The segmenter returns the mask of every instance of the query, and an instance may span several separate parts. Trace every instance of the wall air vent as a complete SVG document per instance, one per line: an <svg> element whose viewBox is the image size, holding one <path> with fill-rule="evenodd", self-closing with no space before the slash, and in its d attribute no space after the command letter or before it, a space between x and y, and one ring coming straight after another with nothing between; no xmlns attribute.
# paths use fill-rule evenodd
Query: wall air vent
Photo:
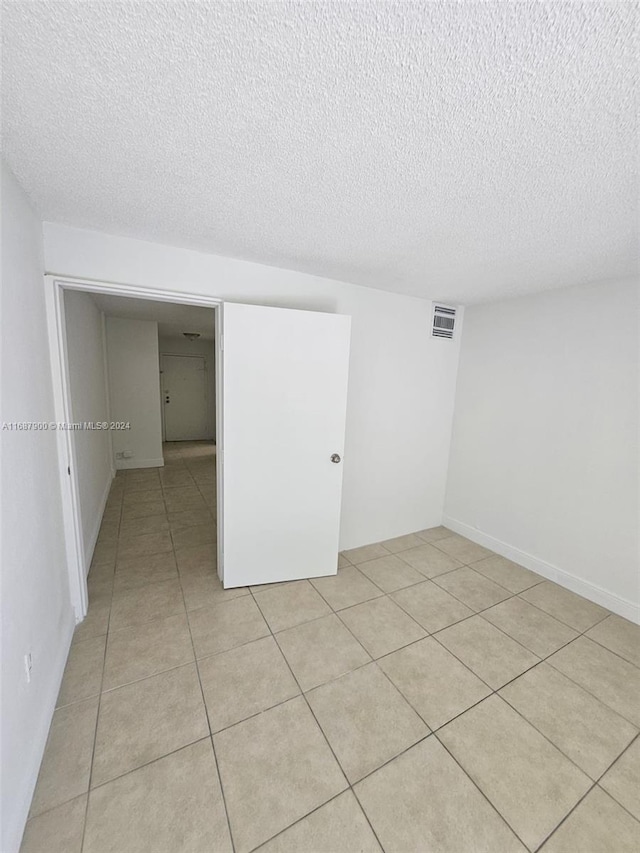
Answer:
<svg viewBox="0 0 640 853"><path fill-rule="evenodd" d="M433 307L432 336L438 338L452 339L454 334L455 321L456 313L456 309L449 306L445 306L434 302Z"/></svg>

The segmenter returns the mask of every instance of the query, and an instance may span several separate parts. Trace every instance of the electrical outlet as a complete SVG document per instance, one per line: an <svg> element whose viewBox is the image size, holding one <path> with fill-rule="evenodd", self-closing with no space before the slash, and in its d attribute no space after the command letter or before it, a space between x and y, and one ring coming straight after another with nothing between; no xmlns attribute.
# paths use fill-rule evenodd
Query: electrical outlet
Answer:
<svg viewBox="0 0 640 853"><path fill-rule="evenodd" d="M32 661L32 654L30 651L24 655L24 662L26 679L27 683L31 683Z"/></svg>
<svg viewBox="0 0 640 853"><path fill-rule="evenodd" d="M115 458L120 460L124 458L124 453L122 452L116 452L115 457Z"/></svg>
<svg viewBox="0 0 640 853"><path fill-rule="evenodd" d="M134 457L134 452L130 451L124 451L122 455L124 459L128 459Z"/></svg>

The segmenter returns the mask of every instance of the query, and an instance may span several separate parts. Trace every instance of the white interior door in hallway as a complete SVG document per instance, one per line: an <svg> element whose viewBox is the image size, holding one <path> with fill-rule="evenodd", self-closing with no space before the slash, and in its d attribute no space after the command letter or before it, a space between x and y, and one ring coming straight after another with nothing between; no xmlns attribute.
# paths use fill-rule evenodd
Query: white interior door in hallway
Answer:
<svg viewBox="0 0 640 853"><path fill-rule="evenodd" d="M172 355L161 355L162 400L163 402L165 441L199 440L207 438L207 375L204 358L198 356Z"/></svg>
<svg viewBox="0 0 640 853"><path fill-rule="evenodd" d="M351 318L341 315L230 303L224 303L222 311L223 346L217 357L222 360L223 405L221 489L221 577L225 588L336 574L337 569Z"/></svg>

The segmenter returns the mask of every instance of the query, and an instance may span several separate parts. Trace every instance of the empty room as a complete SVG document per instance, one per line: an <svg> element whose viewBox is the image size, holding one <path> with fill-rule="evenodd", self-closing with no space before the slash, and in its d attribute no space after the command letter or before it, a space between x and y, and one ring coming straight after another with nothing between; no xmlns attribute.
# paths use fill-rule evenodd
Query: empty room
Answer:
<svg viewBox="0 0 640 853"><path fill-rule="evenodd" d="M1 738L1 853L632 853L640 849L640 371L637 3L593 0L0 0L2 39Z"/></svg>

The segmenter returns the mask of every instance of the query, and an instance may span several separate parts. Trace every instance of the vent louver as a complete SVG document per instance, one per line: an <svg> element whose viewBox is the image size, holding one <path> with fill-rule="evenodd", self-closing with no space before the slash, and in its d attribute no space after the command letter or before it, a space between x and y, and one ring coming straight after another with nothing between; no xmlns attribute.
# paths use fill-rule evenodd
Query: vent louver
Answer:
<svg viewBox="0 0 640 853"><path fill-rule="evenodd" d="M434 303L433 309L432 336L439 338L452 339L454 334L456 309L448 306L439 305Z"/></svg>

